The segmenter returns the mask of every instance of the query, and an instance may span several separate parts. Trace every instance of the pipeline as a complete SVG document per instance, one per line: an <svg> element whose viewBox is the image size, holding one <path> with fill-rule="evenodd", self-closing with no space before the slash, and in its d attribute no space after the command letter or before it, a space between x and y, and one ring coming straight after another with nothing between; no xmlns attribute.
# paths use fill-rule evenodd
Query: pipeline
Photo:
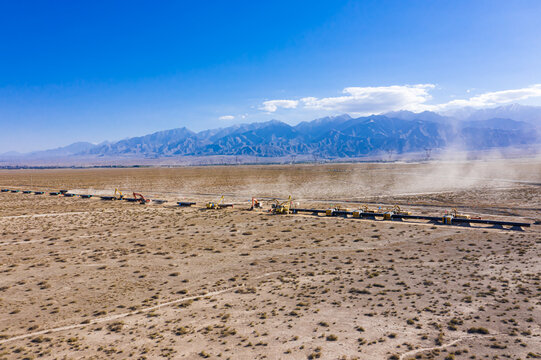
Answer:
<svg viewBox="0 0 541 360"><path fill-rule="evenodd" d="M362 209L355 210L343 209L339 207L327 209L322 209L300 208L293 207L293 203L291 196L286 200L281 202L277 199L271 199L274 203L269 211L275 214L292 214L309 213L318 216L323 213L325 216L377 220L392 220L396 221L411 220L426 220L434 224L470 226L473 224L478 224L491 225L496 228L504 229L504 226L510 227L511 230L523 230L522 227L531 227L530 223L472 218L457 213L456 208L450 213L438 216L413 215L409 212L403 211L397 206L380 212L369 210L365 205ZM117 189L115 189L115 196L101 196L101 200L124 200L128 202L137 202L145 204L151 201L157 204L164 204L168 200L154 199L147 199L138 193L133 193L134 197L130 198L123 197L121 193L120 197L116 197ZM64 190L48 192L50 196L56 196L73 197L78 196L83 199L89 199L94 196L90 194L77 195ZM233 207L233 204L229 204L223 203L223 194L219 201L206 203L206 208L211 209L217 209L229 207ZM178 207L190 207L197 204L194 202L189 202L179 201L177 203ZM258 207L254 206L254 198L252 198L252 205L251 209L262 208L260 200L271 200L263 197L256 200ZM44 191L37 191L23 190L22 194L28 194L43 195ZM22 190L5 188L0 190L3 193L18 193Z"/></svg>
<svg viewBox="0 0 541 360"><path fill-rule="evenodd" d="M503 228L503 226L510 226L512 230L522 230L522 227L530 227L531 223L493 220L475 218L475 219L449 214L441 216L433 216L417 215L394 213L393 211L377 212L362 210L357 210L353 211L337 209L318 209L294 208L290 210L290 214L309 213L318 216L323 213L327 216L341 216L346 218L350 216L353 218L375 220L380 217L383 220L393 220L397 221L408 220L427 220L432 223L443 225L462 225L469 226L472 224L483 224L492 225L496 228Z"/></svg>

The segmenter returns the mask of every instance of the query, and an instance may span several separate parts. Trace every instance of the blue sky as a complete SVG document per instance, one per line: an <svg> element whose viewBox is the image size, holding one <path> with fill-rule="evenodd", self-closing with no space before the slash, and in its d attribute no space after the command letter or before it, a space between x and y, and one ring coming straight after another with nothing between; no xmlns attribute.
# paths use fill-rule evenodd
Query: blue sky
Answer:
<svg viewBox="0 0 541 360"><path fill-rule="evenodd" d="M323 116L349 113L362 115L400 109L445 111L461 106L485 107L514 102L541 105L541 1L535 1L268 1L217 1L195 2L169 1L94 1L90 2L60 1L49 2L0 0L0 140L0 152L38 150L83 141L99 142L146 134L155 131L185 126L195 131L238 123L277 119L293 124Z"/></svg>

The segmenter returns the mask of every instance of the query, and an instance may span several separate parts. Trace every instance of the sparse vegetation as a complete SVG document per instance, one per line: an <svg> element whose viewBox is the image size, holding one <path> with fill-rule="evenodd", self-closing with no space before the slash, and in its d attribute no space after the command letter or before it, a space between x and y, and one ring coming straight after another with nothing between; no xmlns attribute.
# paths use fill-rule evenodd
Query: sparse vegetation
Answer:
<svg viewBox="0 0 541 360"><path fill-rule="evenodd" d="M523 232L419 225L415 221L393 222L318 216L272 216L265 212L246 212L240 207L215 211L152 205L138 206L125 202L78 201L60 197L41 198L33 204L16 194L0 194L0 232L4 243L18 243L0 246L2 285L0 289L1 315L0 339L5 340L24 333L30 336L0 344L0 358L92 357L115 358L262 358L275 353L277 357L318 359L393 358L415 351L409 359L458 359L503 358L505 353L521 359L536 359L535 313L539 282L537 249L539 232L535 227ZM208 193L227 190L240 195L244 177L230 175L248 171L247 179L253 179L250 167L223 167L224 178L201 176L217 169L198 169L171 169L175 176L165 180L166 169L155 178L155 169L132 169L84 170L54 171L40 179L44 186L58 187L60 181L79 187L105 188L129 178L134 188L166 190L155 180L199 190L191 181L209 183ZM537 205L541 188L523 185L490 191L481 188L472 193L459 191L392 197L377 193L379 201L416 204L416 212L434 213L452 200L464 209L502 214L484 198L505 199L508 210L528 218ZM295 190L313 185L307 174L318 176L318 183L328 181L322 167L302 166L287 174L288 186ZM342 195L340 187L317 185L318 197L326 198ZM270 177L284 170L279 171L257 166L257 176ZM69 215L13 218L5 217L56 212ZM333 165L355 173L366 165ZM267 190L272 195L281 182L275 178ZM383 181L373 186L383 186L390 175L378 170ZM0 181L13 181L0 171ZM453 342L464 336L472 341ZM369 165L394 168L390 164ZM424 164L402 164L422 168ZM357 186L353 181L349 194ZM374 190L368 186L368 197Z"/></svg>

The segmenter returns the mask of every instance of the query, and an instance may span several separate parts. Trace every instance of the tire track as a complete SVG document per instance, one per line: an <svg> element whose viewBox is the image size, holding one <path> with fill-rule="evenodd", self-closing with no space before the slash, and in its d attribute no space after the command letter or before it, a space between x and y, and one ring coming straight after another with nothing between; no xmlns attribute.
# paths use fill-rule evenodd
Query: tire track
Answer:
<svg viewBox="0 0 541 360"><path fill-rule="evenodd" d="M401 355L400 354L399 360L404 360L408 357L413 356L421 352L423 352L435 350L441 350L448 347L452 346L462 341L470 339L481 338L479 337L495 336L502 335L500 334L496 334L482 335L477 334L473 335L466 335L441 346L437 346L428 348L421 348L409 351Z"/></svg>
<svg viewBox="0 0 541 360"><path fill-rule="evenodd" d="M74 329L83 328L90 325L107 322L135 315L143 314L158 309L198 298L215 296L241 288L246 286L246 284L239 284L241 285L226 288L203 294L195 295L181 298L169 301L142 309L103 317L91 320L86 323L81 323L69 325L23 334L0 340L0 345L10 342L46 334L50 334ZM259 279L273 275L280 272L269 272L256 277L253 279Z"/></svg>
<svg viewBox="0 0 541 360"><path fill-rule="evenodd" d="M104 317L91 320L86 323L81 323L69 325L23 334L0 340L0 344L3 344L14 341L41 335L54 333L69 330L81 328L95 324L107 322L123 318L148 312L189 300L193 300L197 298L215 296L246 286L244 284L227 288L203 294L186 297L166 302L142 309L124 313Z"/></svg>
<svg viewBox="0 0 541 360"><path fill-rule="evenodd" d="M20 215L8 216L4 216L0 217L0 220L8 219L27 218L37 218L42 217L57 216L76 215L81 214L85 214L89 213L88 211L84 211L82 212L71 212L57 213L37 214Z"/></svg>

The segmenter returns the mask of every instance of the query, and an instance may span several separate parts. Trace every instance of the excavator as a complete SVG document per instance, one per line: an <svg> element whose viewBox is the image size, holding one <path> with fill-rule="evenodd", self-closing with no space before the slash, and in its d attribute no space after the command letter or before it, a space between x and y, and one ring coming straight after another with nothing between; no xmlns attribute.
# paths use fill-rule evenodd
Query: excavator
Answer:
<svg viewBox="0 0 541 360"><path fill-rule="evenodd" d="M228 207L233 207L233 204L227 204L223 203L224 199L224 195L222 195L220 199L216 202L209 202L206 204L206 208L209 209L220 209Z"/></svg>
<svg viewBox="0 0 541 360"><path fill-rule="evenodd" d="M114 197L117 200L122 200L124 197L123 193L119 190L117 189L119 188L115 188Z"/></svg>
<svg viewBox="0 0 541 360"><path fill-rule="evenodd" d="M251 210L262 209L262 205L260 201L257 199L253 197L252 196L251 206L249 210Z"/></svg>
<svg viewBox="0 0 541 360"><path fill-rule="evenodd" d="M100 198L103 200L120 200L124 199L124 196L122 192L116 188L115 187L114 195L112 196L101 196Z"/></svg>
<svg viewBox="0 0 541 360"><path fill-rule="evenodd" d="M144 205L145 204L148 202L150 202L150 199L146 199L142 194L133 192L133 194L135 201L139 202Z"/></svg>
<svg viewBox="0 0 541 360"><path fill-rule="evenodd" d="M272 205L272 207L271 211L275 214L289 214L291 213L292 201L291 195L289 195L288 199L285 201L281 202L277 199L274 199L275 203L275 204Z"/></svg>
<svg viewBox="0 0 541 360"><path fill-rule="evenodd" d="M132 202L138 202L141 204L145 204L151 201L149 200L151 199L146 199L142 194L133 192L133 198L124 198L125 201Z"/></svg>

